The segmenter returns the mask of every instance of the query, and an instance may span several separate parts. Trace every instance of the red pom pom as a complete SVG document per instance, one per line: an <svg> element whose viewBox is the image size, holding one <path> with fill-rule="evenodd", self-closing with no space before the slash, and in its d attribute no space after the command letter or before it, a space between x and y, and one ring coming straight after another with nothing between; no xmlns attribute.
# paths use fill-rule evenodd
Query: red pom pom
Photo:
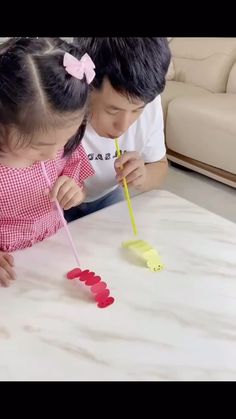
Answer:
<svg viewBox="0 0 236 419"><path fill-rule="evenodd" d="M114 298L113 297L110 297L106 298L106 299L99 302L98 302L97 306L100 308L105 308L112 304L113 304L114 300Z"/></svg>
<svg viewBox="0 0 236 419"><path fill-rule="evenodd" d="M100 282L101 281L101 277L99 276L91 276L90 278L89 276L85 283L85 285L90 286L94 285Z"/></svg>
<svg viewBox="0 0 236 419"><path fill-rule="evenodd" d="M67 274L67 278L71 280L72 279L78 278L81 272L81 269L79 268L74 268L74 269L68 272Z"/></svg>
<svg viewBox="0 0 236 419"><path fill-rule="evenodd" d="M95 301L99 302L105 300L110 294L110 293L109 289L106 289L102 291L96 295L95 296Z"/></svg>
<svg viewBox="0 0 236 419"><path fill-rule="evenodd" d="M91 273L88 269L81 271L79 278L79 280L83 282L85 281L90 277ZM93 274L95 275L94 272Z"/></svg>
<svg viewBox="0 0 236 419"><path fill-rule="evenodd" d="M95 294L97 294L106 289L107 284L106 283L101 281L101 282L98 283L91 287L91 292Z"/></svg>

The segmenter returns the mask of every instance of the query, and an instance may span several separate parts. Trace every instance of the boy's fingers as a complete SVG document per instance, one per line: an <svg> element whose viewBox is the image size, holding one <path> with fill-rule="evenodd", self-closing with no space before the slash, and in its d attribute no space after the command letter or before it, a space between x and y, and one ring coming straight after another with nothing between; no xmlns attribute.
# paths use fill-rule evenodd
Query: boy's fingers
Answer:
<svg viewBox="0 0 236 419"><path fill-rule="evenodd" d="M115 164L115 168L120 168L126 163L131 160L136 160L140 159L140 158L139 154L135 151L131 152L126 152L120 156L120 157L116 159Z"/></svg>

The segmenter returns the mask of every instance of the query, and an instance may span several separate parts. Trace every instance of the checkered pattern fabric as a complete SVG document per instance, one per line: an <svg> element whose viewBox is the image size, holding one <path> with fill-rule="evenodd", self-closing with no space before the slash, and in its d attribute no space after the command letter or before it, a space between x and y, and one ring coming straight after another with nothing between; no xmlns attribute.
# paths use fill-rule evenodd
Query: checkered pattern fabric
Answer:
<svg viewBox="0 0 236 419"><path fill-rule="evenodd" d="M47 186L41 167L40 162L36 162L32 166L18 169L4 166L0 164L0 250L10 252L28 247L54 234L58 229L62 227L62 223L55 205L45 193ZM49 160L45 162L45 167L52 186L59 176L65 175L71 177L77 182L80 187L83 187L83 181L88 177L94 174L94 171L81 144L70 157L63 157L63 151L59 152L55 160Z"/></svg>

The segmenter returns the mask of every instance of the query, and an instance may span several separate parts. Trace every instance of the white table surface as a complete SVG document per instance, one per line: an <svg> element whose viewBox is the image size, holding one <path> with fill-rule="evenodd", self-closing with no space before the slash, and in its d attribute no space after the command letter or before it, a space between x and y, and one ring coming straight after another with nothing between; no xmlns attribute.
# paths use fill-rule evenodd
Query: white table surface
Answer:
<svg viewBox="0 0 236 419"><path fill-rule="evenodd" d="M132 198L140 238L149 241L159 252L165 265L164 271L152 273L131 252L121 249L121 242L133 238L126 203L122 202L76 221L70 224L70 229L78 248L82 267L95 271L106 282L116 300L113 305L105 309L98 309L84 284L76 285L65 279L64 273L76 266L63 228L55 236L28 249L14 253L18 278L8 289L0 288L0 380L236 380L236 225L166 191L153 191Z"/></svg>

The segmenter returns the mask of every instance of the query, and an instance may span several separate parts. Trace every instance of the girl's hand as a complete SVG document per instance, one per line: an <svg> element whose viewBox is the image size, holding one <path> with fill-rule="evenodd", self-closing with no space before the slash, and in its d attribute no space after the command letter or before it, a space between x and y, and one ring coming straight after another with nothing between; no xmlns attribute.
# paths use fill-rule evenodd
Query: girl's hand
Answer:
<svg viewBox="0 0 236 419"><path fill-rule="evenodd" d="M13 268L14 264L14 260L13 256L7 253L1 252L0 253L0 286L7 287L10 285L11 281L16 279L16 275L14 270Z"/></svg>
<svg viewBox="0 0 236 419"><path fill-rule="evenodd" d="M72 207L79 205L84 199L85 195L81 188L78 186L74 179L71 178L67 176L60 176L55 183L50 193L50 197L53 202L57 199L60 205L64 210L68 210Z"/></svg>

